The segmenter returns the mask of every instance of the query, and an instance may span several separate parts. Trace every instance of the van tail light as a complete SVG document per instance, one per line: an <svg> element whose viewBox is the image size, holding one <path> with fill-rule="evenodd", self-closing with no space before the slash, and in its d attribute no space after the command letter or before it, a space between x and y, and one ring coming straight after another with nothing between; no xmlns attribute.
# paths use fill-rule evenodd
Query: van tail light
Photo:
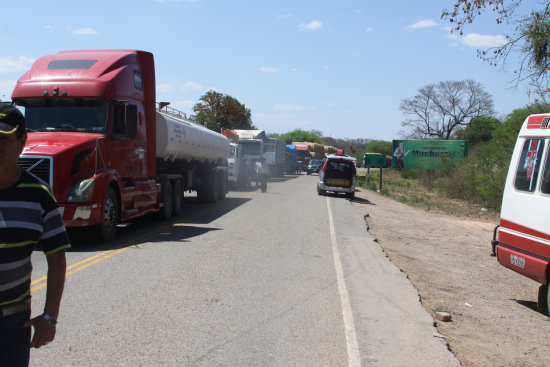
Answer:
<svg viewBox="0 0 550 367"><path fill-rule="evenodd" d="M356 176L356 171L357 173L356 168L355 164L354 163L352 169L353 176Z"/></svg>
<svg viewBox="0 0 550 367"><path fill-rule="evenodd" d="M325 160L322 170L322 171L324 174L328 163L328 160Z"/></svg>

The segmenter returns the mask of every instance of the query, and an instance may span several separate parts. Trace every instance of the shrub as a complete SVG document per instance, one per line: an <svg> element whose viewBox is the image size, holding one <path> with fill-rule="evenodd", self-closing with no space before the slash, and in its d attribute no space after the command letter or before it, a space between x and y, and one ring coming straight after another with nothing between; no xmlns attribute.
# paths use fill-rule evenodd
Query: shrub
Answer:
<svg viewBox="0 0 550 367"><path fill-rule="evenodd" d="M400 173L400 177L404 179L416 179L417 177L417 173L413 169L407 168L403 168Z"/></svg>

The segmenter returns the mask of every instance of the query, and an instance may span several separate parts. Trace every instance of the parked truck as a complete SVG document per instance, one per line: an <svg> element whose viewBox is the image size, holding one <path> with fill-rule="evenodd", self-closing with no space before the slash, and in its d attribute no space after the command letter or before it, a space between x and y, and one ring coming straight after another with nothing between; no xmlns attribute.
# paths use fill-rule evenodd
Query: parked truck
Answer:
<svg viewBox="0 0 550 367"><path fill-rule="evenodd" d="M60 52L37 59L32 66L18 81L12 95L13 104L24 109L28 131L27 143L19 161L20 166L40 177L49 184L60 206L66 227L96 227L100 238L106 242L115 236L117 224L145 214L157 212L165 219L179 215L182 210L184 191L196 191L200 201L211 202L224 198L227 190L227 163L230 151L229 141L226 137L186 119L184 114L167 107L168 103L156 104L154 56L150 52L135 50L82 50Z"/></svg>
<svg viewBox="0 0 550 367"><path fill-rule="evenodd" d="M250 172L249 174L250 167L248 166L243 154L243 146L239 142L239 137L235 130L222 128L222 134L230 140L230 155L228 161L228 182L231 187L241 189L248 188L250 181Z"/></svg>
<svg viewBox="0 0 550 367"><path fill-rule="evenodd" d="M285 168L286 152L286 144L284 141L274 138L264 138L263 151L263 158L265 158L270 170L271 177L279 177L284 175Z"/></svg>
<svg viewBox="0 0 550 367"><path fill-rule="evenodd" d="M292 145L295 145L297 153L297 158L296 158L298 162L301 162L302 167L305 169L309 163L311 159L311 156L309 146L310 143L306 142L292 142Z"/></svg>

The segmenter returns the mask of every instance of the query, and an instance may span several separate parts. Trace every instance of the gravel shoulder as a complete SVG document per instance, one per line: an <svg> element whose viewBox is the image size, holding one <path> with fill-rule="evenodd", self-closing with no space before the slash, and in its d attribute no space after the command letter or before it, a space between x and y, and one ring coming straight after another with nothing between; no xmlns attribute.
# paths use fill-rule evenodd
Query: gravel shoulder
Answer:
<svg viewBox="0 0 550 367"><path fill-rule="evenodd" d="M499 265L495 257L490 257L492 233L497 221L489 222L455 217L408 206L366 189L358 189L353 205L361 206L368 213L367 222L369 229L393 263L406 273L419 293L423 307L433 315L439 310L452 314L452 322L436 322L437 329L448 339L450 348L464 366L550 366L550 317L536 307L539 284Z"/></svg>

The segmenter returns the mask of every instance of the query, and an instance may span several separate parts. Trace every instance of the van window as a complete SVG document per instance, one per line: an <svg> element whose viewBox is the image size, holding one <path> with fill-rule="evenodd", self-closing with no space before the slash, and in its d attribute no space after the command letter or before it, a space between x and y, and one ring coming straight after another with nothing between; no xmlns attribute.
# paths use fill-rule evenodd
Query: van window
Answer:
<svg viewBox="0 0 550 367"><path fill-rule="evenodd" d="M550 194L550 152L547 152L545 165L543 170L542 177L541 189L542 193L546 194Z"/></svg>
<svg viewBox="0 0 550 367"><path fill-rule="evenodd" d="M533 192L535 189L539 171L540 163L544 146L544 139L526 139L524 144L519 163L517 168L515 182L515 188L522 191Z"/></svg>

